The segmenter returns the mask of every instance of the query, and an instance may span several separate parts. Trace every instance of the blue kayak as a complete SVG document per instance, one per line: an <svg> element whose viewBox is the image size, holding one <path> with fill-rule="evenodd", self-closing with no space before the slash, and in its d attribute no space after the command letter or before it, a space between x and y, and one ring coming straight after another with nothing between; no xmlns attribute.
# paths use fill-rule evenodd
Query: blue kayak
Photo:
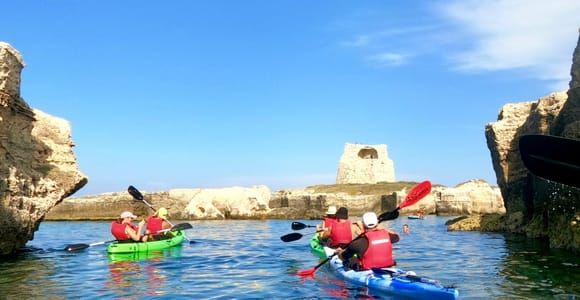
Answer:
<svg viewBox="0 0 580 300"><path fill-rule="evenodd" d="M424 219L424 217L422 216L414 215L410 215L406 218L411 219Z"/></svg>
<svg viewBox="0 0 580 300"><path fill-rule="evenodd" d="M363 271L345 270L343 263L338 256L334 256L329 262L332 270L340 277L346 281L390 294L412 298L421 299L458 299L459 293L457 289L443 286L437 281L429 278L416 276L414 272L407 272L397 268L378 269ZM327 256L333 255L334 250L324 246Z"/></svg>

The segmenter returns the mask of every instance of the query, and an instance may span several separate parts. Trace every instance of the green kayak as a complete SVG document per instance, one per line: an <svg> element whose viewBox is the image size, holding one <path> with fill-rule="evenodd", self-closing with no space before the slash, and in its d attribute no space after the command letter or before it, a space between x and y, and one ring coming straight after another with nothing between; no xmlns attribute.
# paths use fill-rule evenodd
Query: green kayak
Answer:
<svg viewBox="0 0 580 300"><path fill-rule="evenodd" d="M325 258L328 256L326 256L324 248L318 236L318 234L314 234L310 241L310 247L312 252L317 256L321 258Z"/></svg>
<svg viewBox="0 0 580 300"><path fill-rule="evenodd" d="M173 237L167 239L155 241L147 242L136 242L132 243L118 242L114 242L108 245L107 250L108 253L127 253L146 252L165 249L176 246L182 244L184 237L184 231L177 231L172 233Z"/></svg>

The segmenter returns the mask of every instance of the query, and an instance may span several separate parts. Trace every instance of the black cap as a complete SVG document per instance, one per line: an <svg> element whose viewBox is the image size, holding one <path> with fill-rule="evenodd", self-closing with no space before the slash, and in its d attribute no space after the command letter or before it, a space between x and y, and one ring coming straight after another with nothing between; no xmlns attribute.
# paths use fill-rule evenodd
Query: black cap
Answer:
<svg viewBox="0 0 580 300"><path fill-rule="evenodd" d="M337 210L336 215L336 217L339 219L348 219L348 212L347 208L343 207L341 207Z"/></svg>

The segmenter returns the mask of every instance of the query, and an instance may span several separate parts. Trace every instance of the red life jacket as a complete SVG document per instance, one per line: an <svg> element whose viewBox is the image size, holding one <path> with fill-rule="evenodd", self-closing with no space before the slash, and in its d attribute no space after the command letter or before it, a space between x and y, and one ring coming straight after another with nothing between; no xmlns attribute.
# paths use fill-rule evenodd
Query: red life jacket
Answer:
<svg viewBox="0 0 580 300"><path fill-rule="evenodd" d="M339 222L339 220L335 220L331 228L331 233L330 237L331 241L331 247L337 247L341 244L345 244L350 243L352 239L351 222L347 220L344 222Z"/></svg>
<svg viewBox="0 0 580 300"><path fill-rule="evenodd" d="M150 234L158 234L158 230L159 231L163 229L162 227L164 219L156 216L149 216L147 220L147 230L148 230Z"/></svg>
<svg viewBox="0 0 580 300"><path fill-rule="evenodd" d="M134 230L137 231L137 229L134 225L130 224L122 223L116 220L112 222L111 227L111 232L114 237L118 240L130 240L131 238L125 231L127 226L128 226Z"/></svg>
<svg viewBox="0 0 580 300"><path fill-rule="evenodd" d="M323 223L325 228L329 228L333 226L332 225L336 222L336 219L328 217L324 217L324 223Z"/></svg>
<svg viewBox="0 0 580 300"><path fill-rule="evenodd" d="M392 245L388 231L381 229L366 232L365 235L368 241L368 247L360 260L362 268L366 270L373 268L377 268L390 267L394 265L394 261L392 255Z"/></svg>

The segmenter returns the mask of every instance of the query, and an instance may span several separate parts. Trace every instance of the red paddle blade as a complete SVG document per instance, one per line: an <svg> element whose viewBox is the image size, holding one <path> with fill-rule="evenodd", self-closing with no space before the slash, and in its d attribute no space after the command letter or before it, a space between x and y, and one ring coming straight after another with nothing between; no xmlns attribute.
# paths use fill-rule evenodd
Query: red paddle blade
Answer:
<svg viewBox="0 0 580 300"><path fill-rule="evenodd" d="M399 208L403 208L414 204L426 196L430 194L432 185L430 181L426 180L415 186L413 188L408 194L405 199L399 206Z"/></svg>
<svg viewBox="0 0 580 300"><path fill-rule="evenodd" d="M308 276L312 276L312 278L315 272L316 272L316 268L313 268L309 269L297 272L297 275L300 276L304 277Z"/></svg>

